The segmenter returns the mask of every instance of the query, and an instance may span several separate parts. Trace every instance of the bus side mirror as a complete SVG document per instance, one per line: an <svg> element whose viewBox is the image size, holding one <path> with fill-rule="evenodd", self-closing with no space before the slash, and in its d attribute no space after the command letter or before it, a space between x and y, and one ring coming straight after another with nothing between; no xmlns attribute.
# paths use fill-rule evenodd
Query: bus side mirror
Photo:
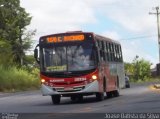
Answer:
<svg viewBox="0 0 160 119"><path fill-rule="evenodd" d="M38 44L34 50L34 57L38 64L40 63L38 55L38 48L37 50Z"/></svg>
<svg viewBox="0 0 160 119"><path fill-rule="evenodd" d="M34 49L34 58L37 59L38 57L38 49Z"/></svg>

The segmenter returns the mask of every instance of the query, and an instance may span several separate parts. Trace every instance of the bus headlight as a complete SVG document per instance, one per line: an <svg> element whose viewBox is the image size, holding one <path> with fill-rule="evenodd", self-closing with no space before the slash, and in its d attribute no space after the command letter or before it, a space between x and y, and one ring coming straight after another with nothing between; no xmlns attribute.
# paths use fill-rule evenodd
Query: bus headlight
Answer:
<svg viewBox="0 0 160 119"><path fill-rule="evenodd" d="M97 76L96 75L92 75L92 79L97 80Z"/></svg>
<svg viewBox="0 0 160 119"><path fill-rule="evenodd" d="M45 83L45 79L41 79L41 83Z"/></svg>

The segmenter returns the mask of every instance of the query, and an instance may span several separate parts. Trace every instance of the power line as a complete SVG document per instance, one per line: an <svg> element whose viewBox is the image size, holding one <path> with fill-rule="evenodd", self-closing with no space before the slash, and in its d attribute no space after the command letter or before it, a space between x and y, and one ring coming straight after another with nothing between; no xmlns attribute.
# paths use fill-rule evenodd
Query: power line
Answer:
<svg viewBox="0 0 160 119"><path fill-rule="evenodd" d="M157 35L147 35L145 36L139 36L135 37L125 38L119 39L122 40L128 40L137 39L141 39L154 37Z"/></svg>

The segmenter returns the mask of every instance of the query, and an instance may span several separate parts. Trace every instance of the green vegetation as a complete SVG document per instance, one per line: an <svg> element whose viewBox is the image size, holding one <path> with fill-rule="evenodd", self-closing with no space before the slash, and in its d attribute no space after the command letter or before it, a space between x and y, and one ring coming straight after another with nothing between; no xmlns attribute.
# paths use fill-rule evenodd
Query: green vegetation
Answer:
<svg viewBox="0 0 160 119"><path fill-rule="evenodd" d="M151 75L150 68L151 64L150 62L143 59L139 59L139 58L137 55L132 62L133 63L125 63L125 70L126 74L130 76L131 80L131 81L136 82L143 82L150 81L151 79Z"/></svg>
<svg viewBox="0 0 160 119"><path fill-rule="evenodd" d="M32 18L31 18L30 14L25 11L25 9L20 6L20 0L0 0L0 52L0 91L12 91L23 90L34 89L39 87L39 72L38 68L35 68L35 64L34 60L33 55L26 56L25 52L32 47L32 37L35 33L35 29L34 31L27 31L26 28L30 23Z"/></svg>
<svg viewBox="0 0 160 119"><path fill-rule="evenodd" d="M140 80L136 80L132 78L131 77L130 82L137 83L152 82L160 82L160 78L148 78L144 80L138 79Z"/></svg>
<svg viewBox="0 0 160 119"><path fill-rule="evenodd" d="M5 52L7 52L9 51L12 56L12 60L18 65L22 66L23 65L23 61L25 57L25 51L31 48L32 41L31 39L34 34L35 34L35 30L33 31L27 31L26 28L30 23L31 22L31 18L29 14L29 13L26 12L25 9L20 6L20 0L1 0L0 3L0 42L1 42L0 45L1 45L0 50L1 52L4 51L4 47L6 49Z"/></svg>
<svg viewBox="0 0 160 119"><path fill-rule="evenodd" d="M40 83L38 75L39 71L39 70L34 68L32 71L28 72L27 70L20 68L16 68L15 66L7 67L8 68L1 66L0 67L0 73L1 71L0 80L0 91L12 91L25 90L39 88L39 83Z"/></svg>

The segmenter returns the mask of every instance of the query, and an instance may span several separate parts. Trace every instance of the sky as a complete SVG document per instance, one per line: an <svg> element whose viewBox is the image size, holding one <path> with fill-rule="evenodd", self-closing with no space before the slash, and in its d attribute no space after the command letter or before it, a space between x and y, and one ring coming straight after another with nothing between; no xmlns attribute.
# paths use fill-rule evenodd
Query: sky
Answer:
<svg viewBox="0 0 160 119"><path fill-rule="evenodd" d="M37 44L40 36L57 33L69 31L86 31L93 32L97 34L111 38L120 42L122 46L123 58L125 62L132 62L136 55L138 55L140 59L143 58L151 62L153 68L159 61L159 57L157 31L157 21L156 15L149 15L149 12L156 12L155 7L160 6L160 0L21 0L21 6L25 8L32 18L31 24L26 28L29 30L36 30L36 34L33 38L35 45Z"/></svg>

